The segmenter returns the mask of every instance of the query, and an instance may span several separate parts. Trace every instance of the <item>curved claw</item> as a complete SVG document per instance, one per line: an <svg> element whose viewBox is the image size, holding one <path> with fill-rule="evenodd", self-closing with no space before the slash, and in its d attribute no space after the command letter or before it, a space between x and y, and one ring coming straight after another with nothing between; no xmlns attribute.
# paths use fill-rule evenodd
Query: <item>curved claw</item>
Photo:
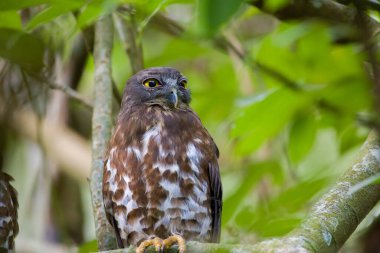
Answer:
<svg viewBox="0 0 380 253"><path fill-rule="evenodd" d="M164 248L164 244L163 240L157 237L152 238L154 239L149 239L142 242L140 244L136 249L136 253L144 253L146 248L147 248L150 246L154 246L157 253L163 253Z"/></svg>
<svg viewBox="0 0 380 253"><path fill-rule="evenodd" d="M182 237L179 235L174 235L167 238L163 241L163 244L164 248L168 248L172 245L176 243L178 244L179 253L184 253L186 250L186 242L183 237Z"/></svg>

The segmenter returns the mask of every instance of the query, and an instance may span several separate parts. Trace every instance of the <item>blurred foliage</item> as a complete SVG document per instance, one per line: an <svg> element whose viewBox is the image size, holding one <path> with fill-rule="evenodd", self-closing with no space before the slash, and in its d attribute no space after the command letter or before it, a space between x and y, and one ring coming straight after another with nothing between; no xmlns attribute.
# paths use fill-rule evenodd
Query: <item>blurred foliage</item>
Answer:
<svg viewBox="0 0 380 253"><path fill-rule="evenodd" d="M128 0L1 0L0 5L0 55L4 62L17 66L26 74L33 76L37 73L45 77L51 75L55 55L60 55L67 63L76 38L103 14L112 12L123 16L118 7L122 5L135 7L129 12L137 19L138 40L142 42L146 67L163 65L176 67L188 77L193 99L192 106L210 131L221 151L220 164L224 189L223 224L222 240L228 242L252 242L262 238L283 235L299 224L306 216L311 203L327 189L350 163L369 130L357 120L359 116L374 115L374 99L371 82L368 77L363 46L357 42L340 43L338 39L352 33L353 28L345 25L337 25L318 20L283 22L265 14L241 0L228 1L204 0L154 0L150 1ZM7 169L16 179L16 186L22 199L28 198L28 191L22 184L21 176L28 177L28 170L24 168L23 173L18 172L28 158L24 140L12 143L15 155L8 156ZM114 79L120 93L132 73L121 41L116 30L112 64ZM239 48L245 49L245 60L264 65L273 70L272 74L254 65L245 65L229 50L221 50L214 42L224 36ZM80 82L76 88L82 95L92 97L94 60L89 56ZM158 12L185 28L184 34L180 36L163 32L162 26L170 29L169 25L153 19ZM84 201L85 217L85 240L94 239L90 204ZM20 202L21 236L35 238L25 226L32 226L23 216L27 207ZM70 109L75 118L89 121L88 112L78 109L79 105L71 102ZM266 0L267 8L274 11L287 4L288 0ZM82 245L79 252L95 251L93 241ZM285 77L295 85L290 86L280 80L273 72ZM82 185L84 198L89 199L87 185ZM83 133L83 128L72 126L75 131ZM50 228L42 232L49 239ZM363 184L378 182L377 177ZM20 159L23 152L25 157Z"/></svg>
<svg viewBox="0 0 380 253"><path fill-rule="evenodd" d="M78 253L83 253L94 252L98 251L98 247L97 242L96 240L92 240L92 241L87 242L81 245L79 249L78 248Z"/></svg>

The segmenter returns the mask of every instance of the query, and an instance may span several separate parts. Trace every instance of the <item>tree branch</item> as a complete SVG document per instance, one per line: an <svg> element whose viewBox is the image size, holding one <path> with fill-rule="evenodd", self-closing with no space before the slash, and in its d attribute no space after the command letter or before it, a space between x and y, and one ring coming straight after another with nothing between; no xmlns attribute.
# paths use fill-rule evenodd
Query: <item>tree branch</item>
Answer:
<svg viewBox="0 0 380 253"><path fill-rule="evenodd" d="M78 102L86 107L86 108L91 109L92 109L93 105L92 104L88 99L84 97L80 94L74 90L70 87L66 85L54 83L53 82L45 81L51 89L55 89L60 90L65 93L68 97Z"/></svg>
<svg viewBox="0 0 380 253"><path fill-rule="evenodd" d="M372 132L363 146L357 159L330 191L323 196L312 208L309 217L296 229L283 238L275 239L264 241L254 245L240 245L208 244L193 242L188 242L187 247L187 253L207 253L222 252L226 253L239 252L243 253L248 252L286 252L299 253L336 252L345 242L364 218L374 206L380 198L380 185L368 185L353 193L349 190L355 185L370 177L380 173L380 139L376 132ZM135 252L133 247L121 250L107 251L109 253L130 253ZM174 249L168 252L178 252ZM148 252L155 252L151 248Z"/></svg>
<svg viewBox="0 0 380 253"><path fill-rule="evenodd" d="M126 52L129 58L131 67L133 73L136 73L144 68L143 58L143 54L140 35L135 21L134 15L131 10L120 9L119 10L120 14L116 13L114 17L115 17L115 22L118 33L123 43Z"/></svg>
<svg viewBox="0 0 380 253"><path fill-rule="evenodd" d="M27 110L14 110L9 123L13 130L30 139L35 142L40 142L49 157L55 161L63 171L79 181L85 181L89 174L91 165L90 157L91 155L89 145L86 140L66 126L55 124L43 118L40 123L38 117L33 111Z"/></svg>
<svg viewBox="0 0 380 253"><path fill-rule="evenodd" d="M302 0L295 0L291 1L285 6L278 10L274 12L269 11L266 7L264 3L265 0L252 0L250 4L257 7L263 11L272 14L278 18L282 20L294 19L303 18L319 18L333 22L346 24L357 25L357 14L356 9L346 5L340 4L335 1L327 0L312 0L308 1ZM380 31L380 27L378 22L365 14L364 21L372 32L372 35L374 35Z"/></svg>
<svg viewBox="0 0 380 253"><path fill-rule="evenodd" d="M260 70L274 78L289 88L293 90L300 90L300 85L290 79L281 73L270 67L255 61L249 55L244 48L240 50L234 46L234 45L225 35L220 35L220 36L213 38L213 43L219 50L232 53L234 55L247 65L252 71ZM174 36L180 37L184 35L184 30L182 26L173 20L166 17L160 13L157 13L153 18L153 22L158 28L167 33Z"/></svg>
<svg viewBox="0 0 380 253"><path fill-rule="evenodd" d="M92 122L92 168L90 182L91 195L94 214L96 234L97 237L99 250L111 249L115 247L115 242L114 231L106 219L102 196L103 160L109 138L111 133L112 121L111 117L112 113L112 87L111 64L111 54L113 42L113 30L112 17L108 15L99 19L95 28L95 40L94 51L95 71L94 98L94 106Z"/></svg>

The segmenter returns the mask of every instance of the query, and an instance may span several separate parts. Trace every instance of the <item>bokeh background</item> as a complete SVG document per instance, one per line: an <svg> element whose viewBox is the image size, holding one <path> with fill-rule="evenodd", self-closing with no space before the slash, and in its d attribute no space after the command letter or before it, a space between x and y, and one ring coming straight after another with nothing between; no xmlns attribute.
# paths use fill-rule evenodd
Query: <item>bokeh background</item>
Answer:
<svg viewBox="0 0 380 253"><path fill-rule="evenodd" d="M14 177L13 184L18 191L20 232L16 240L17 252L86 252L96 249L95 236L88 180L90 169L91 108L85 105L93 101L94 63L92 52L94 22L102 15L112 12L116 24L126 22L135 33L134 42L142 46L144 66L170 66L179 69L188 79L193 99L191 104L215 140L220 150L220 163L224 192L222 228L222 243L252 243L268 238L284 235L299 224L307 215L311 205L328 190L353 161L371 128L376 122L378 112L369 56L378 57L376 49L370 51L365 47L369 40L377 42L376 37L365 38L367 26L314 17L279 19L277 13L294 1L282 0L251 1L183 0L64 0L1 0L0 5L0 151L2 159L1 169ZM114 120L119 107L117 98L122 92L126 81L133 73L124 41L116 25L112 58L112 70L115 87ZM342 252L359 252L368 227L377 216L376 209L367 219ZM374 9L366 12L376 23L379 18L378 10ZM321 1L309 1L317 6Z"/></svg>

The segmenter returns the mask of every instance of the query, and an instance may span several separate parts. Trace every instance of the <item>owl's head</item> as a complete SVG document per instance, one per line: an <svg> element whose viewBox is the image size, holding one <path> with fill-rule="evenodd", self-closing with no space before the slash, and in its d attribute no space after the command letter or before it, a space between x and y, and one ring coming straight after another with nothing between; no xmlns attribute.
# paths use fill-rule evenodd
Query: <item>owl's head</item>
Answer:
<svg viewBox="0 0 380 253"><path fill-rule="evenodd" d="M187 79L176 69L168 67L156 67L145 69L137 73L128 80L124 93L122 104L137 105L142 103L150 105L158 105L163 107L172 109L186 106L190 103L191 97L190 92L187 87Z"/></svg>

